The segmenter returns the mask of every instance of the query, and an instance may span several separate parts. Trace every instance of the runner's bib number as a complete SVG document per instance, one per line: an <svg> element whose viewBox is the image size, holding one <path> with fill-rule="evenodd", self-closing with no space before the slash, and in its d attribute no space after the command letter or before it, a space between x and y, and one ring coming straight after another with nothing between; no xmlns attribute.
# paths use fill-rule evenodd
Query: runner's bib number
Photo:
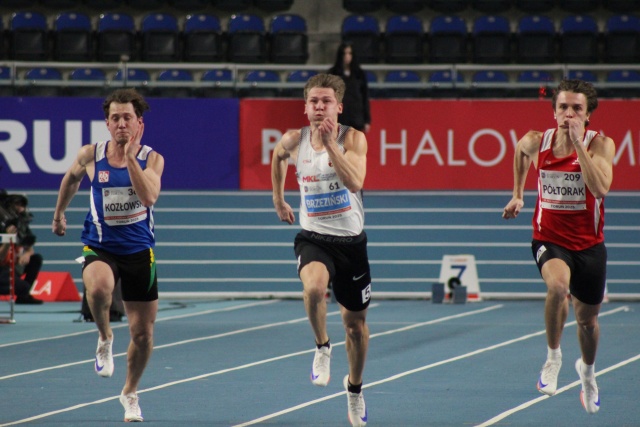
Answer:
<svg viewBox="0 0 640 427"><path fill-rule="evenodd" d="M142 221L147 219L147 210L140 200L132 187L112 187L112 188L102 188L104 221L107 225L114 226L128 225Z"/></svg>
<svg viewBox="0 0 640 427"><path fill-rule="evenodd" d="M580 172L547 171L543 169L540 173L541 195L541 207L545 209L571 211L582 210L586 210L586 188Z"/></svg>

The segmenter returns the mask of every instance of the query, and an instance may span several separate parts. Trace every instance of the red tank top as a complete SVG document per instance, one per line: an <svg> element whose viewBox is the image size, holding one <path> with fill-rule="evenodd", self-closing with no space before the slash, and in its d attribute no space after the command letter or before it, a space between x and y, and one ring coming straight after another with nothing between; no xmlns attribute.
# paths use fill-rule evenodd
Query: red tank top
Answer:
<svg viewBox="0 0 640 427"><path fill-rule="evenodd" d="M533 219L533 238L538 240L547 241L564 247L571 250L583 250L604 241L603 229L604 225L604 198L595 198L588 188L583 179L581 168L575 151L566 157L556 158L553 154L553 145L556 139L556 129L549 129L544 133L538 156L537 170L538 178L538 196ZM588 149L597 132L588 130L583 141L584 146Z"/></svg>

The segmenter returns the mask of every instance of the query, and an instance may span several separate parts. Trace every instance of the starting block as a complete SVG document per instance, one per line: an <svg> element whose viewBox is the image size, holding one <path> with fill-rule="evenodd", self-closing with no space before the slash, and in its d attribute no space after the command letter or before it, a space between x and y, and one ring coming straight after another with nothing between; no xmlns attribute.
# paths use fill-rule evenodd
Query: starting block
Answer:
<svg viewBox="0 0 640 427"><path fill-rule="evenodd" d="M472 301L481 301L481 297L478 277L475 258L474 255L463 254L461 255L444 255L441 267L439 282L444 284L445 290L445 300L458 303L463 303L462 299Z"/></svg>
<svg viewBox="0 0 640 427"><path fill-rule="evenodd" d="M72 302L81 301L80 294L69 272L40 272L30 292L33 297L41 300L50 302L57 301L70 301Z"/></svg>

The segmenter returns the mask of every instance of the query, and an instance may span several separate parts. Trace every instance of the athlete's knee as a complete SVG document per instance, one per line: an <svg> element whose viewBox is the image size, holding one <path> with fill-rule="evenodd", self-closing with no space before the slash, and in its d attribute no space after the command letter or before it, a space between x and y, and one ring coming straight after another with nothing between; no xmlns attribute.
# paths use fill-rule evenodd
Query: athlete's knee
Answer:
<svg viewBox="0 0 640 427"><path fill-rule="evenodd" d="M368 336L368 329L366 325L365 320L360 318L356 319L349 319L344 321L344 325L346 333L352 340L360 340L363 338Z"/></svg>
<svg viewBox="0 0 640 427"><path fill-rule="evenodd" d="M568 281L556 277L546 278L547 294L554 299L559 299L566 298L569 292L569 285Z"/></svg>

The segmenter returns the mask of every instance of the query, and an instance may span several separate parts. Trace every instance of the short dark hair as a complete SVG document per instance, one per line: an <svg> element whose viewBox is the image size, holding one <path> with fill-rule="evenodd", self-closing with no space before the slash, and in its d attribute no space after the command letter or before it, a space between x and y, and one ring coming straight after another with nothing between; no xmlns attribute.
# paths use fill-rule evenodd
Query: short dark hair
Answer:
<svg viewBox="0 0 640 427"><path fill-rule="evenodd" d="M137 117L142 117L145 112L150 109L148 104L142 95L132 88L127 88L125 89L119 89L110 94L104 101L102 105L105 116L105 118L109 118L109 111L112 102L123 104L131 103L132 104Z"/></svg>
<svg viewBox="0 0 640 427"><path fill-rule="evenodd" d="M321 73L313 76L308 80L304 88L304 100L306 101L310 90L315 87L333 89L338 103L341 103L346 89L345 84L342 78L335 75Z"/></svg>
<svg viewBox="0 0 640 427"><path fill-rule="evenodd" d="M558 92L565 91L577 93L581 93L587 98L587 112L590 113L597 109L598 103L597 92L593 85L589 82L577 79L563 79L554 92L552 99L552 106L555 111Z"/></svg>

